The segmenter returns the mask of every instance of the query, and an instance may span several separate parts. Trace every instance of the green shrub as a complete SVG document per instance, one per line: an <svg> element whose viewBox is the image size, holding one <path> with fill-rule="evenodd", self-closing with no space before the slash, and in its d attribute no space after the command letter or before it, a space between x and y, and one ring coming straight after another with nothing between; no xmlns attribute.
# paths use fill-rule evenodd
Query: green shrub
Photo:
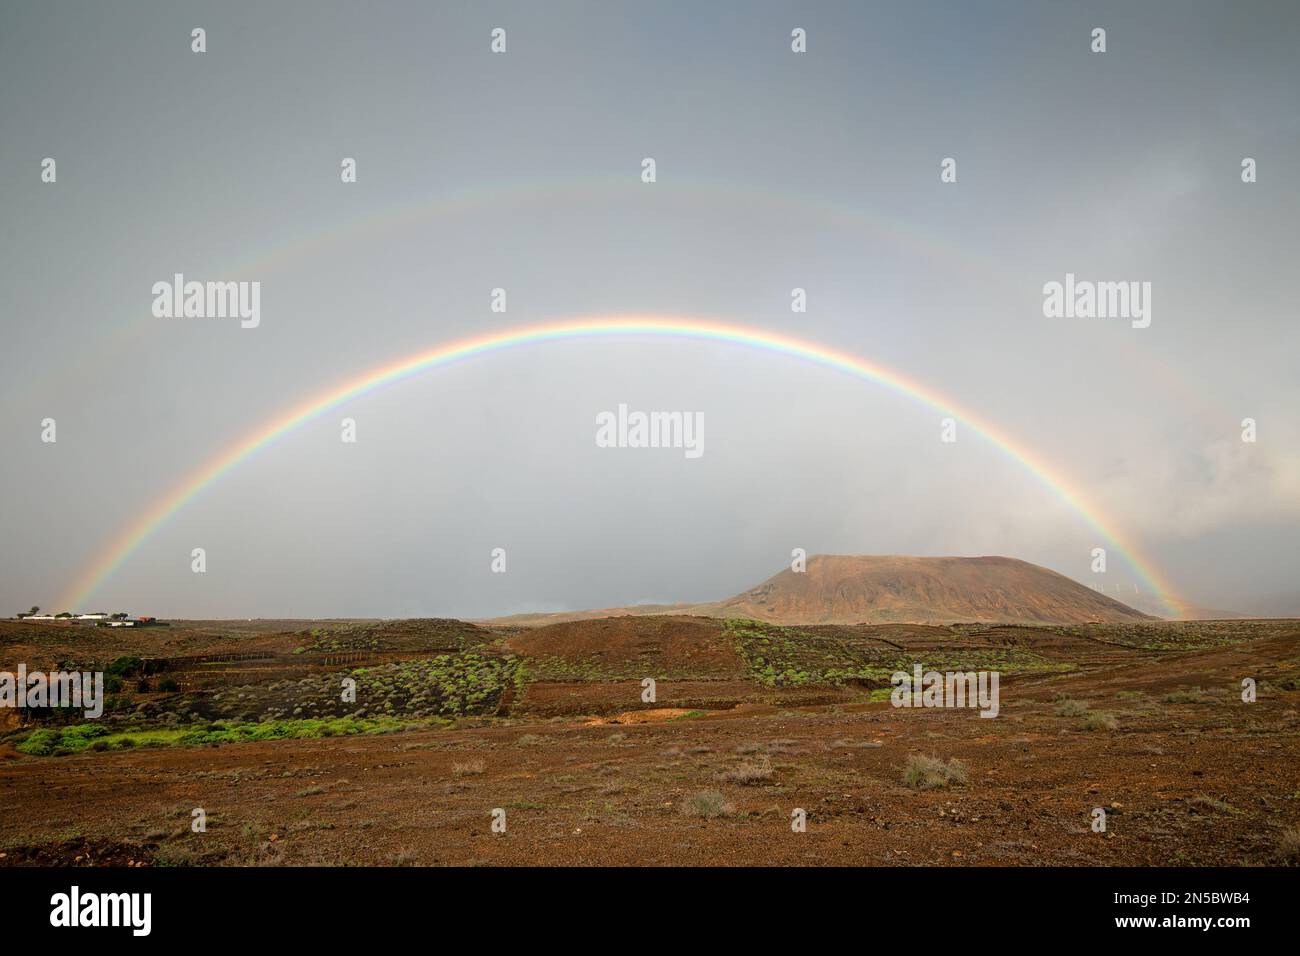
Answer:
<svg viewBox="0 0 1300 956"><path fill-rule="evenodd" d="M112 661L105 669L106 676L121 677L129 676L143 669L144 663L141 658L133 656L120 656Z"/></svg>
<svg viewBox="0 0 1300 956"><path fill-rule="evenodd" d="M682 813L688 816L708 818L714 818L728 815L734 812L734 807L728 803L722 793L716 790L707 790L695 793L686 799L682 806Z"/></svg>
<svg viewBox="0 0 1300 956"><path fill-rule="evenodd" d="M93 723L85 723L64 728L61 734L66 738L77 738L83 740L87 740L104 736L108 734L108 729L101 724Z"/></svg>
<svg viewBox="0 0 1300 956"><path fill-rule="evenodd" d="M17 745L16 749L23 753L38 756L50 756L61 740L60 732L53 730L36 730L27 736L23 742Z"/></svg>

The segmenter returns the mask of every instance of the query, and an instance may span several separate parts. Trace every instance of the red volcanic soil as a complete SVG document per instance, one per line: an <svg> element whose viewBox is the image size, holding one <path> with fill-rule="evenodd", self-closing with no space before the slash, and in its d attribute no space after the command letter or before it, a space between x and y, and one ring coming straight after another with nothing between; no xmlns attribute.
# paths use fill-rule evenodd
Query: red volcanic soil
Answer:
<svg viewBox="0 0 1300 956"><path fill-rule="evenodd" d="M654 674L688 673L701 677L743 675L746 671L720 621L705 618L678 616L623 616L590 621L563 622L520 632L505 640L506 650L531 658L556 658L572 663L587 662L603 671L613 670L631 673L641 666Z"/></svg>
<svg viewBox="0 0 1300 956"><path fill-rule="evenodd" d="M1021 668L1002 677L1000 715L989 720L968 709L897 709L862 687L766 687L726 673L733 665L712 621L631 618L539 630L505 639L530 674L520 702L507 716L463 718L446 727L383 734L195 746L151 747L0 760L0 865L350 864L1199 865L1300 863L1300 623L1292 621L1107 624L1081 627L815 627L783 636L814 655L879 646L921 659L1005 660ZM908 764L926 756L964 771L945 785L919 789L907 780ZM671 664L696 673L660 679L657 703L640 704L638 681L609 674L668 673ZM551 666L610 673L545 680ZM319 639L344 644L373 640L363 630ZM207 833L191 832L191 813L199 806L207 813ZM1258 681L1258 702L1241 701L1244 677ZM807 813L807 832L791 832L791 812ZM1104 834L1089 827L1098 806L1108 813ZM491 831L493 809L506 812L506 833Z"/></svg>

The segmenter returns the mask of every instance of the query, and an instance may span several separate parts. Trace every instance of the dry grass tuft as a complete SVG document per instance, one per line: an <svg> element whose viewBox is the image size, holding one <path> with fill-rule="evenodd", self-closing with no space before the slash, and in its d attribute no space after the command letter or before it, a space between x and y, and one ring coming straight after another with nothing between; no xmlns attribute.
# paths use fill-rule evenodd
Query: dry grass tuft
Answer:
<svg viewBox="0 0 1300 956"><path fill-rule="evenodd" d="M730 815L734 810L734 806L728 803L721 792L714 790L707 790L695 793L686 799L682 806L682 814L689 816L707 818L714 818Z"/></svg>
<svg viewBox="0 0 1300 956"><path fill-rule="evenodd" d="M946 762L936 757L919 754L912 754L903 769L902 777L905 784L914 789L930 789L965 784L968 779L968 773L964 764L955 758Z"/></svg>
<svg viewBox="0 0 1300 956"><path fill-rule="evenodd" d="M746 761L734 768L721 774L720 777L723 781L743 785L756 785L770 780L773 775L773 770L769 758L764 755L760 759L753 761Z"/></svg>

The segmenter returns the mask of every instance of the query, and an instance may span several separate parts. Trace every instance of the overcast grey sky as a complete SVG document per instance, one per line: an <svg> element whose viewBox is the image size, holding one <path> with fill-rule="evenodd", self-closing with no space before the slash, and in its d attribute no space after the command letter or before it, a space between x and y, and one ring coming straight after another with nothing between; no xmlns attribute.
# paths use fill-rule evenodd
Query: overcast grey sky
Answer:
<svg viewBox="0 0 1300 956"><path fill-rule="evenodd" d="M301 400L375 367L452 339L556 318L630 312L712 317L843 348L936 388L1004 430L1074 483L1191 600L1214 607L1300 612L1300 447L1297 300L1300 206L1300 5L1171 3L0 3L0 432L4 437L0 612L56 602L124 527L213 455ZM219 481L148 537L90 600L98 607L177 616L475 615L725 597L781 569L795 546L813 553L1013 554L1092 584L1090 549L1108 542L1016 462L967 431L943 445L936 410L866 381L740 346L642 338L546 343L464 361L362 398L292 433ZM701 411L707 424L705 455L595 447L594 416L623 402L635 409ZM261 282L261 327L241 330L237 320L153 318L151 286L174 275ZM1150 281L1152 321L1043 317L1043 285L1070 272L1089 280ZM1138 579L1114 554L1105 587L1119 598ZM507 548L507 574L489 572L492 548ZM206 548L208 573L191 574L191 548ZM357 158L358 182L340 182L341 158ZM808 312L791 313L791 288L807 288ZM340 442L342 416L357 419L357 443ZM488 309L494 287L508 289L508 313ZM940 183L942 158L957 159L957 183ZM1258 182L1241 182L1242 157L1258 161ZM1107 52L1090 52L1092 28L1107 29ZM657 183L641 182L642 158L657 159ZM507 30L507 53L489 51L494 27ZM207 53L191 52L192 28L207 30ZM807 53L790 51L793 28L807 30ZM41 182L43 158L57 160L57 183ZM1257 420L1258 442L1240 440L1244 417ZM40 441L44 418L57 420L57 443Z"/></svg>

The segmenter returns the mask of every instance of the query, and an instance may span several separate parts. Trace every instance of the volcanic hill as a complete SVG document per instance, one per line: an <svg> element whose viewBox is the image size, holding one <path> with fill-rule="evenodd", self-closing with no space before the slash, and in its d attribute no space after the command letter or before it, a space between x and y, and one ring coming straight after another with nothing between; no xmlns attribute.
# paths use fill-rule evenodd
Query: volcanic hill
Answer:
<svg viewBox="0 0 1300 956"><path fill-rule="evenodd" d="M777 624L943 623L968 622L1039 624L1146 621L1155 619L1061 574L1024 561L1001 556L947 557L815 555L807 559L806 571L796 573L788 568L747 591L721 601L698 604L646 605L552 614L522 615L499 619L498 623L529 625L612 616L672 613L724 618L750 618Z"/></svg>

